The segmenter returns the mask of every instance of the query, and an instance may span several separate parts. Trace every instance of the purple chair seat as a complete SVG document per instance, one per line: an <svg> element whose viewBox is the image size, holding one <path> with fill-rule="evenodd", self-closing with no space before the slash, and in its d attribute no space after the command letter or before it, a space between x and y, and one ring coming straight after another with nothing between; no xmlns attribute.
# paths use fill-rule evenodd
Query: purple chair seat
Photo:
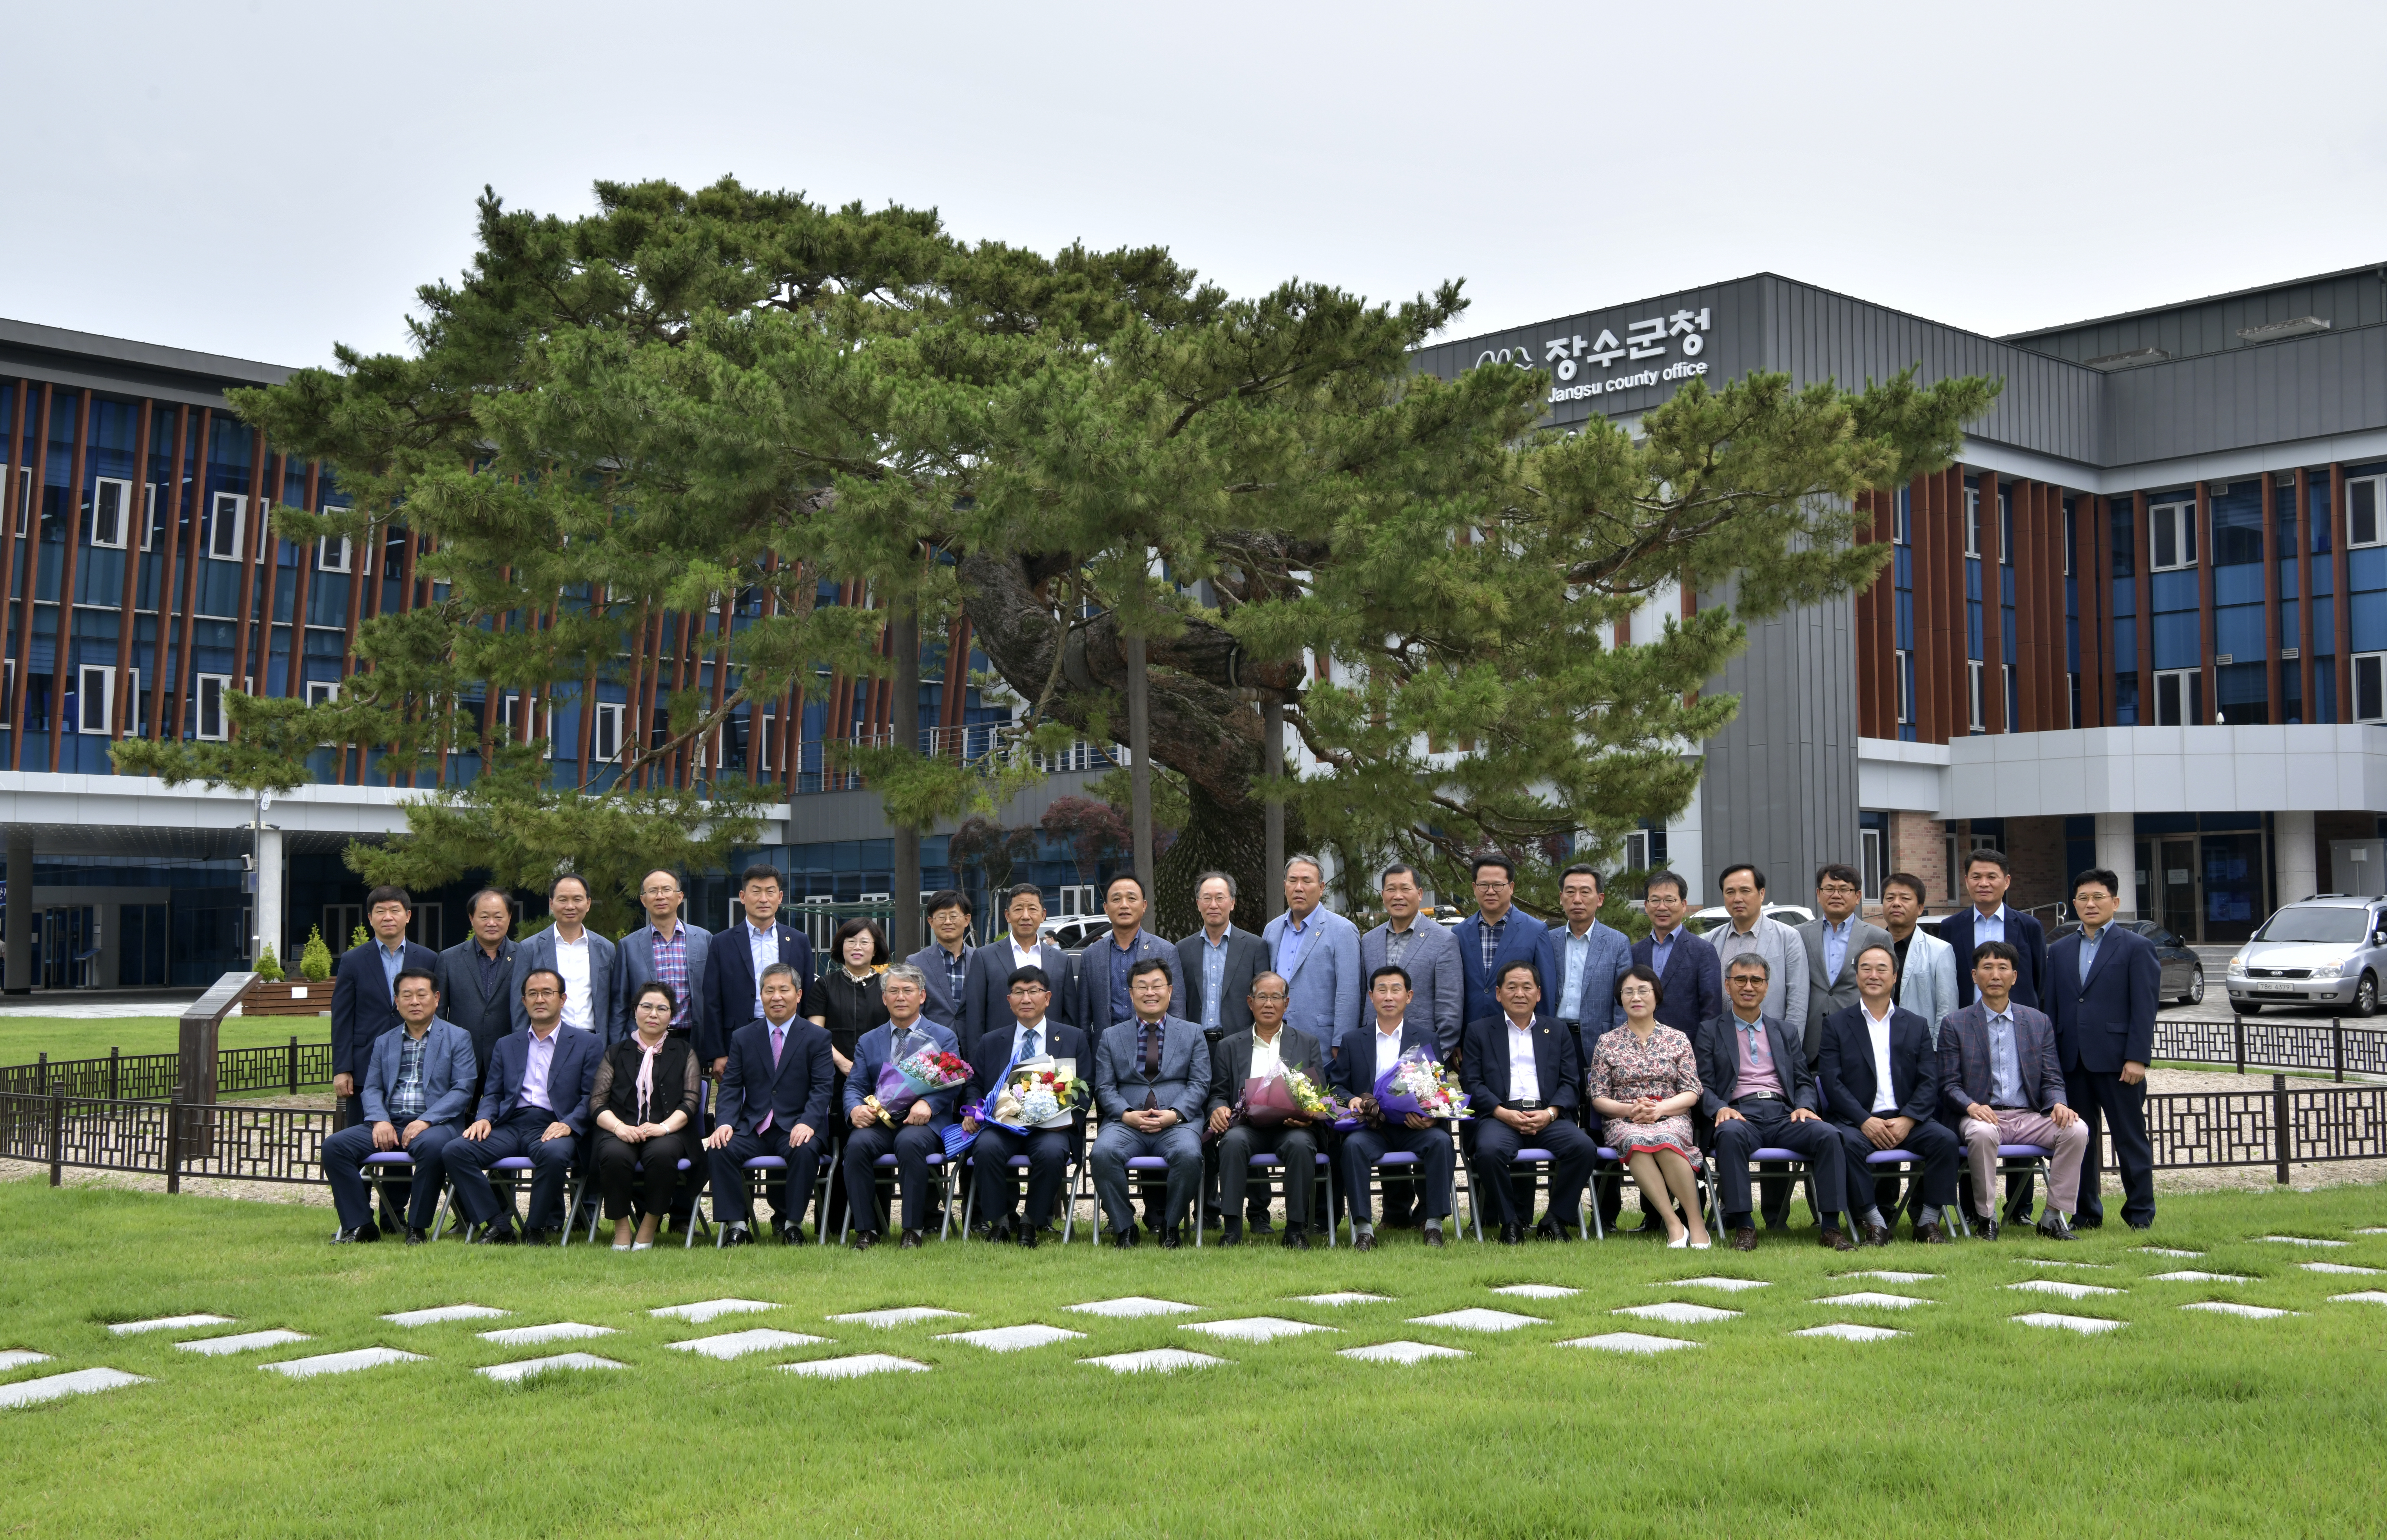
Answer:
<svg viewBox="0 0 2387 1540"><path fill-rule="evenodd" d="M894 1169L898 1165L898 1158L890 1153L878 1156L873 1166L878 1169ZM930 1151L926 1157L927 1164L932 1168L943 1165L946 1158L941 1151Z"/></svg>
<svg viewBox="0 0 2387 1540"><path fill-rule="evenodd" d="M414 1165L414 1160L410 1155L401 1151L377 1152L368 1156L362 1164L369 1166L394 1167Z"/></svg>
<svg viewBox="0 0 2387 1540"><path fill-rule="evenodd" d="M1803 1162L1809 1157L1800 1152L1782 1147L1761 1147L1751 1152L1750 1158L1755 1160Z"/></svg>
<svg viewBox="0 0 2387 1540"><path fill-rule="evenodd" d="M1413 1152L1387 1152L1378 1157L1377 1163L1380 1167L1415 1165L1421 1158ZM1325 1158L1321 1155L1320 1160L1322 1164Z"/></svg>
<svg viewBox="0 0 2387 1540"><path fill-rule="evenodd" d="M1512 1163L1541 1161L1544 1162L1555 1160L1553 1152L1546 1148L1530 1147L1518 1150L1512 1159Z"/></svg>
<svg viewBox="0 0 2387 1540"><path fill-rule="evenodd" d="M1897 1164L1911 1164L1919 1162L1921 1157L1913 1152L1900 1148L1885 1151L1875 1151L1867 1155L1866 1161L1868 1166L1884 1166Z"/></svg>
<svg viewBox="0 0 2387 1540"><path fill-rule="evenodd" d="M1030 1165L1029 1158L1024 1155L1016 1155L1009 1157L1006 1162L1008 1168L1016 1170L1024 1170L1029 1168ZM967 1163L974 1168L980 1163L974 1153L968 1156Z"/></svg>
<svg viewBox="0 0 2387 1540"><path fill-rule="evenodd" d="M2000 1143L1999 1150L2000 1158L2051 1159L2053 1152L2050 1148L2034 1144L2021 1143Z"/></svg>
<svg viewBox="0 0 2387 1540"><path fill-rule="evenodd" d="M765 1171L785 1170L787 1163L784 1157L773 1155L763 1155L749 1159L742 1163L741 1169L751 1171Z"/></svg>
<svg viewBox="0 0 2387 1540"><path fill-rule="evenodd" d="M500 1158L486 1168L491 1171L518 1172L527 1172L534 1169L534 1164L531 1158L525 1155L516 1155Z"/></svg>
<svg viewBox="0 0 2387 1540"><path fill-rule="evenodd" d="M1249 1158L1249 1165L1252 1169L1273 1168L1281 1164L1279 1157L1272 1154L1256 1154ZM1320 1153L1315 1158L1315 1165L1322 1169L1329 1164L1328 1157ZM1389 1163L1394 1157L1388 1155L1385 1159ZM1414 1159L1414 1156L1403 1156L1404 1159Z"/></svg>
<svg viewBox="0 0 2387 1540"><path fill-rule="evenodd" d="M1144 1155L1130 1156L1126 1163L1128 1170L1136 1170L1165 1172L1168 1168L1168 1161L1163 1157Z"/></svg>
<svg viewBox="0 0 2387 1540"><path fill-rule="evenodd" d="M681 1158L676 1161L676 1170L679 1172L685 1172L691 1169L691 1162L685 1158ZM645 1169L643 1162L634 1162L634 1173L642 1175Z"/></svg>

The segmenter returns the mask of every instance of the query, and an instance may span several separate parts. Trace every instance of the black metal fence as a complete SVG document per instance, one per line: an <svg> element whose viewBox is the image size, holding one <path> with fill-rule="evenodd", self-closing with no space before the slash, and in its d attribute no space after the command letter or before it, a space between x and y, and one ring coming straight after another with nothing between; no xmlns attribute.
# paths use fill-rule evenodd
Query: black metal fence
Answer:
<svg viewBox="0 0 2387 1540"><path fill-rule="evenodd" d="M48 1095L51 1086L62 1083L69 1097L109 1101L162 1101L173 1097L179 1083L179 1054L121 1054L112 1048L107 1056L52 1062L44 1054L35 1063L0 1067L0 1095ZM296 1093L306 1088L330 1085L333 1072L330 1042L302 1042L294 1035L286 1044L219 1050L217 1057L219 1095Z"/></svg>
<svg viewBox="0 0 2387 1540"><path fill-rule="evenodd" d="M2233 1017L2228 1020L2158 1019L2153 1050L2156 1060L2187 1063L2233 1065L2242 1074L2250 1065L2262 1068L2326 1072L2341 1081L2347 1073L2387 1076L2387 1029L2347 1026L2334 1018L2326 1025L2264 1018Z"/></svg>
<svg viewBox="0 0 2387 1540"><path fill-rule="evenodd" d="M2274 1074L2269 1091L2152 1093L2146 1099L2146 1117L2157 1169L2272 1166L2279 1182L2287 1182L2291 1164L2387 1158L2387 1086L2290 1090L2285 1074ZM2105 1169L2116 1169L2111 1141L2106 1143Z"/></svg>
<svg viewBox="0 0 2387 1540"><path fill-rule="evenodd" d="M139 1100L117 1100L69 1095L62 1083L49 1095L0 1094L0 1156L49 1166L51 1184L57 1186L67 1167L164 1175L169 1192L177 1192L184 1177L311 1184L324 1180L320 1155L323 1141L337 1127L335 1112Z"/></svg>

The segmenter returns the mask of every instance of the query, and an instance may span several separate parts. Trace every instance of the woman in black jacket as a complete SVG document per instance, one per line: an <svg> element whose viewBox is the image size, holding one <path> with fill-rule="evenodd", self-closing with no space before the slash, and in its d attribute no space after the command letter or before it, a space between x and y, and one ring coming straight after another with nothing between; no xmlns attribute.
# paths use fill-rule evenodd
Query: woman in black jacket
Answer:
<svg viewBox="0 0 2387 1540"><path fill-rule="evenodd" d="M697 1179L701 1131L693 1126L700 1107L700 1066L688 1042L667 1030L678 1004L671 988L658 979L643 984L633 1004L634 1034L611 1045L600 1063L592 1087L590 1107L596 1121L595 1163L606 1217L614 1221L615 1251L650 1250L681 1180L678 1161L691 1162L687 1177ZM631 1237L634 1188L638 1211L635 1240ZM640 1190L636 1168L643 1165L645 1180Z"/></svg>

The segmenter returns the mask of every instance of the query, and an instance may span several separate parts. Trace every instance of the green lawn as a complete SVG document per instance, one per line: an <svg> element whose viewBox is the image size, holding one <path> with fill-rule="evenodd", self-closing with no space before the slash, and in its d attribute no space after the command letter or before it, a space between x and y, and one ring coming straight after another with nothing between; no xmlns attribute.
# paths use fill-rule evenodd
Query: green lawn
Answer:
<svg viewBox="0 0 2387 1540"><path fill-rule="evenodd" d="M1427 1252L1406 1235L1378 1252L1005 1250L947 1243L916 1254L751 1247L737 1253L330 1245L322 1209L0 1183L0 1347L33 1347L58 1359L4 1378L108 1364L156 1382L0 1414L0 1535L775 1534L1659 1535L2357 1534L2381 1508L2387 1309L2328 1299L2381 1281L2302 1271L2314 1259L2387 1267L2387 1237L2348 1233L2387 1220L2379 1188L2166 1198L2155 1242L2209 1253L2200 1261L2145 1256L2119 1231L2056 1249L2029 1239L1834 1256L1798 1235L1755 1253L1671 1254L1645 1241ZM823 1321L829 1313L912 1304L966 1311L969 1328L1042 1321L1086 1332L1087 1340L998 1357L912 1326L884 1332ZM114 1339L103 1322L198 1310L310 1333L314 1343L219 1359L176 1351L173 1333ZM400 1331L380 1313L468 1301L513 1310L511 1326L573 1319L621 1334L531 1349L480 1342L471 1322ZM425 1353L430 1361L304 1382L259 1372L259 1361L376 1344ZM663 1349L672 1340L756 1327L815 1332L837 1344L715 1361ZM932 1372L822 1382L777 1372L776 1363L876 1349L929 1363ZM1338 1331L1264 1344L1209 1342L1179 1323L1260 1313L1332 1323ZM1206 1347L1230 1366L1118 1378L1078 1357L1166 1345ZM581 1348L631 1366L499 1386L474 1367ZM1549 1321L1496 1337L1408 1324L1406 1318L1471 1306L1508 1306ZM1335 1348L1398 1338L1449 1344L1473 1356L1411 1368L1344 1360ZM1134 1293L1202 1306L1195 1317L1116 1321L1067 1313L1065 1305ZM1559 1347L1560 1340L1628 1328L1705 1344L1649 1358ZM1744 1310L1737 1319L1680 1327L1611 1316L1617 1306L1674 1297ZM693 1328L647 1309L730 1294L782 1306ZM2099 1338L2028 1329L2007 1319L2035 1309L2128 1321ZM2000 1287L2036 1275L2090 1281L2128 1292L2075 1303ZM1936 1301L1902 1313L1809 1303L1845 1289L1889 1290ZM1787 1335L1838 1319L1895 1326L1912 1334L1871 1344ZM2302 1316L2256 1321L2178 1308L2219 1296L2288 1307ZM1731 1295L1661 1284L1707 1273L1767 1279L1770 1288ZM1827 1278L1856 1265L1941 1273L1911 1287ZM1394 1303L1325 1308L1285 1296L1345 1288L1396 1295ZM2322 1252L2252 1241L2274 1231L2344 1236L2352 1247ZM1575 1298L1519 1301L1486 1292L1516 1281L1576 1286ZM2239 1286L2148 1281L2176 1267L2255 1276ZM2102 1270L2035 1269L2023 1259L2052 1251Z"/></svg>
<svg viewBox="0 0 2387 1540"><path fill-rule="evenodd" d="M44 1053L55 1060L107 1056L111 1045L128 1055L177 1052L179 1045L179 1021L171 1016L133 1016L91 1019L66 1017L18 1016L0 1018L0 1064L33 1063ZM224 1048L285 1044L294 1034L303 1042L328 1041L329 1020L321 1016L234 1016L220 1024L219 1043Z"/></svg>

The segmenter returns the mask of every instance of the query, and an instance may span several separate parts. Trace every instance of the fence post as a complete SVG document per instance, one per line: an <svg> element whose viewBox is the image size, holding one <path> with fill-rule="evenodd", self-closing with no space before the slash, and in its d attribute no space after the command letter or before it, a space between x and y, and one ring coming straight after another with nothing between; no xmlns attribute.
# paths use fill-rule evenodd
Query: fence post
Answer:
<svg viewBox="0 0 2387 1540"><path fill-rule="evenodd" d="M2277 1183L2285 1184L2290 1181L2289 1167L2291 1132L2289 1095L2285 1074L2276 1073L2272 1075L2273 1089L2276 1160L2275 1173Z"/></svg>
<svg viewBox="0 0 2387 1540"><path fill-rule="evenodd" d="M2244 1075L2246 1067L2245 1035L2243 1018L2232 1013L2235 1069L2238 1074Z"/></svg>
<svg viewBox="0 0 2387 1540"><path fill-rule="evenodd" d="M49 1185L55 1188L62 1185L63 1161L63 1130L65 1098L63 1079L53 1079L51 1083L51 1103L48 1135Z"/></svg>
<svg viewBox="0 0 2387 1540"><path fill-rule="evenodd" d="M120 1052L119 1046L111 1045L109 1058L107 1099L111 1101L120 1100Z"/></svg>
<svg viewBox="0 0 2387 1540"><path fill-rule="evenodd" d="M2344 1079L2344 1045L2342 1020L2333 1017L2331 1027L2333 1079L2342 1082Z"/></svg>
<svg viewBox="0 0 2387 1540"><path fill-rule="evenodd" d="M167 1192L170 1194L179 1194L183 1161L183 1105L180 1100L170 1101L167 1112Z"/></svg>
<svg viewBox="0 0 2387 1540"><path fill-rule="evenodd" d="M287 1082L288 1093L295 1097L298 1091L298 1039L295 1034L288 1039L287 1056Z"/></svg>

